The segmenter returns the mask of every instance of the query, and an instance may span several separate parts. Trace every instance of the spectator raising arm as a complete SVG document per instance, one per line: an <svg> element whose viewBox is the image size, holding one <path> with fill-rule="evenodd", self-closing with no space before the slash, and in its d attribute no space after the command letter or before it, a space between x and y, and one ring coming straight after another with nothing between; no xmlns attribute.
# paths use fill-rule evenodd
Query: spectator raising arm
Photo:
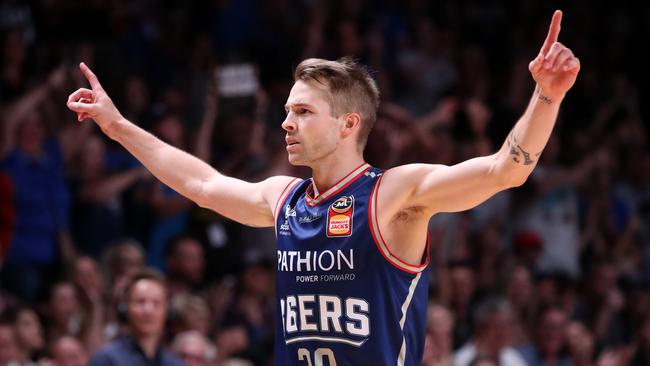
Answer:
<svg viewBox="0 0 650 366"><path fill-rule="evenodd" d="M282 191L293 179L289 177L273 177L258 183L250 183L222 175L208 164L193 156L163 142L151 134L125 119L117 109L95 75L85 64L81 63L80 69L88 80L92 89L81 88L70 95L67 104L69 109L76 112L80 121L88 117L92 118L107 135L121 144L150 170L154 176L175 190L203 207L209 208L239 222L253 226L273 226L273 209Z"/></svg>
<svg viewBox="0 0 650 366"><path fill-rule="evenodd" d="M50 73L46 82L31 90L5 109L2 114L3 121L0 142L0 158L9 153L16 146L16 132L20 124L29 114L34 112L47 98L52 89L60 87L64 80L64 69L58 68Z"/></svg>

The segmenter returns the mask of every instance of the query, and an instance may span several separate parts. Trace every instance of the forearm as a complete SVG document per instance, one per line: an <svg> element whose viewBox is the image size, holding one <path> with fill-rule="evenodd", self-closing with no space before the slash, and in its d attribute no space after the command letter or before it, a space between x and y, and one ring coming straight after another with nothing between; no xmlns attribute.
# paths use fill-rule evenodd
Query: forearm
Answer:
<svg viewBox="0 0 650 366"><path fill-rule="evenodd" d="M153 135L127 120L123 119L113 125L109 131L105 131L109 136L118 142L140 161L154 176L167 185L181 194L198 203L201 199L202 183L220 174L208 164L193 156L162 141Z"/></svg>
<svg viewBox="0 0 650 366"><path fill-rule="evenodd" d="M527 108L527 109L508 135L498 154L500 173L506 175L507 179L517 185L523 183L535 167L540 156L549 139L556 121L560 105L564 95L551 96L546 94L537 86Z"/></svg>

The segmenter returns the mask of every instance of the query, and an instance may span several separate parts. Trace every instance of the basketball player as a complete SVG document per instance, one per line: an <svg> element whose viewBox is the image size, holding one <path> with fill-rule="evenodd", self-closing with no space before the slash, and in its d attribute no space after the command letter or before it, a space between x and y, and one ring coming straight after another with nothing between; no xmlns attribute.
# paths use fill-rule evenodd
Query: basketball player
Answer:
<svg viewBox="0 0 650 366"><path fill-rule="evenodd" d="M453 166L414 164L396 167L385 171L369 166L363 159L364 144L375 120L379 100L377 87L362 67L348 60L330 61L311 59L303 61L296 69L295 80L286 104L287 116L284 123L289 163L311 167L313 177L307 181L278 175L257 183L250 183L222 175L207 164L163 142L125 119L115 107L96 77L85 64L79 66L93 89L80 89L69 95L68 106L80 119L91 117L109 137L119 142L163 182L199 204L246 225L275 228L278 240L277 287L276 365L420 365L425 335L427 300L427 224L431 216L439 212L454 212L472 208L501 190L521 185L533 170L553 128L561 101L576 79L581 64L569 48L557 42L562 13L555 11L547 37L538 55L528 66L537 85L527 108L497 153L472 159Z"/></svg>

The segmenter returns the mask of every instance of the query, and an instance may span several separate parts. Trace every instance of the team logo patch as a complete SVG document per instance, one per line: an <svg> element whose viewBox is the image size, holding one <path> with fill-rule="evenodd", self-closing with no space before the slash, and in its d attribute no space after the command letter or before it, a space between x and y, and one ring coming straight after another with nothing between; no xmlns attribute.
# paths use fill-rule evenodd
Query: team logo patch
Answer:
<svg viewBox="0 0 650 366"><path fill-rule="evenodd" d="M353 196L342 196L335 201L328 209L327 222L327 237L343 237L352 235L353 227L354 200Z"/></svg>

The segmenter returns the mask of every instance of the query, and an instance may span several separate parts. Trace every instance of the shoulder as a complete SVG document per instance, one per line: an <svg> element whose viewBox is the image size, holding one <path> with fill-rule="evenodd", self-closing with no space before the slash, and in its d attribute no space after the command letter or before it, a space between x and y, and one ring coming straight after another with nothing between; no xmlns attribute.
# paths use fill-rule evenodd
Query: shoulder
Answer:
<svg viewBox="0 0 650 366"><path fill-rule="evenodd" d="M268 178L261 182L260 181L262 193L268 202L274 207L277 201L291 189L301 182L303 181L303 179L294 177L286 176L274 176Z"/></svg>
<svg viewBox="0 0 650 366"><path fill-rule="evenodd" d="M420 178L424 176L447 166L439 164L415 163L413 164L408 164L402 165L386 170L384 174L385 179L398 180L408 178Z"/></svg>
<svg viewBox="0 0 650 366"><path fill-rule="evenodd" d="M162 354L162 366L183 366L184 362L175 354L169 351L165 350L164 350Z"/></svg>
<svg viewBox="0 0 650 366"><path fill-rule="evenodd" d="M445 166L444 165L422 164L408 164L395 167L387 170L383 173L379 189L378 188L379 200L385 208L392 209L396 212L402 209L409 205L410 198L417 192L418 188L427 175Z"/></svg>
<svg viewBox="0 0 650 366"><path fill-rule="evenodd" d="M123 340L119 339L118 340L114 340L107 344L103 346L93 354L89 361L88 365L92 366L111 365L115 365L123 357L128 354L128 350Z"/></svg>
<svg viewBox="0 0 650 366"><path fill-rule="evenodd" d="M382 182L382 186L386 190L394 189L405 194L413 194L423 182L435 172L445 168L446 165L417 163L398 166L390 169L384 172Z"/></svg>
<svg viewBox="0 0 650 366"><path fill-rule="evenodd" d="M268 178L261 182L264 186L265 190L272 192L276 192L280 195L287 187L299 182L303 181L303 179L289 176L273 176Z"/></svg>

